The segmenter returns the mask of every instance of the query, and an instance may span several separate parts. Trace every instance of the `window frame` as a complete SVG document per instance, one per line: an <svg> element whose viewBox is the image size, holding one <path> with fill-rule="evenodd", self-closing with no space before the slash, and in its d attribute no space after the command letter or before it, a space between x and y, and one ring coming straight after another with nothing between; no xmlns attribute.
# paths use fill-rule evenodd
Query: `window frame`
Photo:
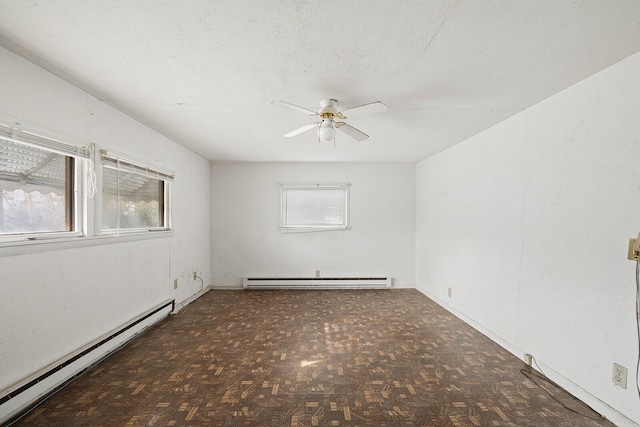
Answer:
<svg viewBox="0 0 640 427"><path fill-rule="evenodd" d="M174 173L157 166L153 166L148 163L135 160L130 157L125 157L105 149L99 149L100 156L96 156L96 171L98 187L101 196L96 195L95 200L95 204L98 208L94 219L96 235L105 236L117 236L124 235L143 234L151 232L168 232L172 230L171 226L172 222L171 213L171 189L172 183L175 177ZM103 180L102 171L105 166L111 169L121 170L128 173L135 173L146 176L161 181L163 186L162 199L162 215L160 219L162 225L157 227L120 228L122 227L102 229L102 202Z"/></svg>
<svg viewBox="0 0 640 427"><path fill-rule="evenodd" d="M69 230L63 231L34 231L6 234L0 234L0 246L9 245L23 242L46 241L81 237L86 235L85 218L84 189L82 182L82 177L90 157L90 148L86 146L69 144L64 142L0 123L0 139L12 143L34 148L51 153L65 156L65 223L69 222Z"/></svg>
<svg viewBox="0 0 640 427"><path fill-rule="evenodd" d="M346 231L351 230L350 219L350 193L351 183L343 182L341 183L279 183L280 199L280 212L279 229L281 233L289 233L333 231ZM288 203L287 190L316 190L320 191L327 190L343 190L343 195L342 200L343 220L341 224L337 224L323 223L302 225L296 224L290 224L287 217Z"/></svg>

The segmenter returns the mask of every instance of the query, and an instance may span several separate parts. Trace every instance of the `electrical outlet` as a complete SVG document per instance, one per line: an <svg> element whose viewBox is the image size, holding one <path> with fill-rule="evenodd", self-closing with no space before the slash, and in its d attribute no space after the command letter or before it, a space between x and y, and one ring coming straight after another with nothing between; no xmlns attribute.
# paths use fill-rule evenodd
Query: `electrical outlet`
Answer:
<svg viewBox="0 0 640 427"><path fill-rule="evenodd" d="M197 273L195 270L193 273L193 280L196 280L197 278Z"/></svg>
<svg viewBox="0 0 640 427"><path fill-rule="evenodd" d="M533 358L531 354L524 354L524 355L523 359L525 364L529 366L532 366L532 360Z"/></svg>
<svg viewBox="0 0 640 427"><path fill-rule="evenodd" d="M177 289L178 287L178 279L176 279L178 278L174 279L174 289Z"/></svg>
<svg viewBox="0 0 640 427"><path fill-rule="evenodd" d="M638 239L634 238L630 238L629 240L628 251L628 260L639 261L640 261L640 252L637 251L635 246Z"/></svg>
<svg viewBox="0 0 640 427"><path fill-rule="evenodd" d="M452 289L450 286L448 289L448 297L451 298L452 296Z"/></svg>
<svg viewBox="0 0 640 427"><path fill-rule="evenodd" d="M628 374L627 368L617 364L618 363L613 363L613 369L612 382L616 385L624 389L628 388L627 387L627 372Z"/></svg>

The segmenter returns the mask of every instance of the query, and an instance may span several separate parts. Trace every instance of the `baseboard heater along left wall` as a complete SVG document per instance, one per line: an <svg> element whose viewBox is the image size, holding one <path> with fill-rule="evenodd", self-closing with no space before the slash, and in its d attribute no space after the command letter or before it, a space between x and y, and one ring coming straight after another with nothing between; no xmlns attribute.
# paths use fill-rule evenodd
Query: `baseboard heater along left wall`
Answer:
<svg viewBox="0 0 640 427"><path fill-rule="evenodd" d="M8 389L0 392L0 424L15 419L67 384L93 366L123 346L133 338L144 330L167 317L175 310L175 300L168 300L143 313L115 330L106 334L65 358L50 365L33 375Z"/></svg>

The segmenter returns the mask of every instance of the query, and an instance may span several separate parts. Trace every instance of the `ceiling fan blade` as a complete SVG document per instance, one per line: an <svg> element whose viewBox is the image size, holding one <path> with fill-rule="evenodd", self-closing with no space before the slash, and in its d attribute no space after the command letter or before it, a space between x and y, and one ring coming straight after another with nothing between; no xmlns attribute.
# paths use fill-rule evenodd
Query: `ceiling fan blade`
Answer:
<svg viewBox="0 0 640 427"><path fill-rule="evenodd" d="M366 140L369 136L368 135L353 127L345 123L341 123L337 126L337 129L341 131L357 141L362 141Z"/></svg>
<svg viewBox="0 0 640 427"><path fill-rule="evenodd" d="M362 114L370 114L387 111L387 106L383 103L378 101L358 106L352 107L341 111L342 114L348 113L350 116L355 114L359 115Z"/></svg>
<svg viewBox="0 0 640 427"><path fill-rule="evenodd" d="M277 105L294 110L299 111L305 114L310 115L317 115L317 112L289 103L282 101L272 101L272 104Z"/></svg>
<svg viewBox="0 0 640 427"><path fill-rule="evenodd" d="M304 126L300 128L283 135L285 137L292 137L304 132L313 128L317 128L318 124L319 123L313 123Z"/></svg>

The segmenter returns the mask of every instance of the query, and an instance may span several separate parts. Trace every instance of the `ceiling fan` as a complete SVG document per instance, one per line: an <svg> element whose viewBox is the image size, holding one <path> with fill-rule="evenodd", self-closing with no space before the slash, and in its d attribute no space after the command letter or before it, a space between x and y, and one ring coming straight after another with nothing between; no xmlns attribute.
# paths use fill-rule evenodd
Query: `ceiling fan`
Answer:
<svg viewBox="0 0 640 427"><path fill-rule="evenodd" d="M372 113L383 112L387 110L386 105L379 101L374 102L354 107L339 111L337 105L338 101L335 99L324 99L320 101L320 108L317 112L292 104L282 101L273 101L272 103L283 107L299 111L312 116L318 116L321 121L309 124L283 135L285 137L292 137L311 129L316 128L319 142L335 142L336 128L357 141L365 141L369 136L363 132L344 122L339 120L343 120L347 118L344 114L361 113Z"/></svg>

